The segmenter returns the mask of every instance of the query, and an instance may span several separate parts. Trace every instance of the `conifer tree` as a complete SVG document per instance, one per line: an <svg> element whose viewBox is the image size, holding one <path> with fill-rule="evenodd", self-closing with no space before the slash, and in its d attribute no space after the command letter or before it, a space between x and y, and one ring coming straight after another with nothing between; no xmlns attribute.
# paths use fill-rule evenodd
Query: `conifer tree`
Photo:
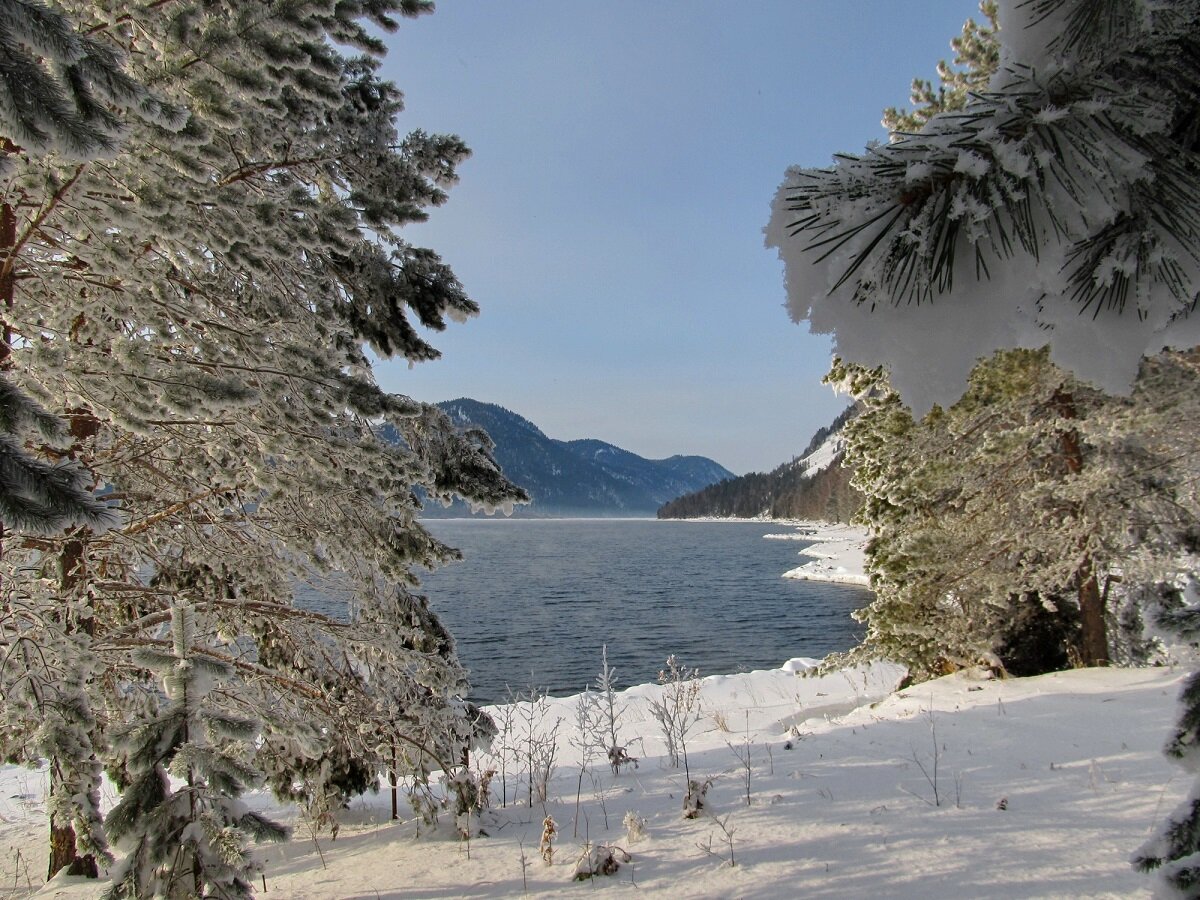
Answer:
<svg viewBox="0 0 1200 900"><path fill-rule="evenodd" d="M767 240L785 259L791 315L835 336L836 351L850 363L886 368L889 382L918 415L953 404L979 360L1000 349L1049 347L1050 360L1090 390L1114 394L1090 410L1077 391L1051 396L1062 499L1070 510L1084 510L1102 494L1146 503L1151 515L1109 507L1113 523L1080 516L1076 521L1113 537L1112 556L1128 572L1139 568L1145 596L1166 598L1163 622L1186 636L1197 598L1191 581L1196 551L1195 434L1179 424L1190 417L1200 321L1194 313L1200 286L1200 147L1196 128L1200 81L1200 2L1153 3L1120 0L1009 0L998 5L1002 47L997 72L963 109L937 111L914 132L859 155L843 155L831 169L792 170L777 196ZM1170 891L1193 897L1200 882L1200 804L1195 790L1137 858L1137 866L1159 870ZM1047 529L1054 542L1044 553L1051 569L1075 558L1080 600L1095 610L1105 557L1077 553L1078 527ZM1195 769L1198 693L1190 683L1182 698L1183 715L1168 751ZM1098 441L1088 466L1083 465L1088 440ZM1140 457L1156 460L1151 466L1122 467Z"/></svg>
<svg viewBox="0 0 1200 900"><path fill-rule="evenodd" d="M915 133L936 114L965 108L971 93L984 90L999 64L998 6L995 0L980 0L979 9L987 24L980 25L970 18L964 24L961 35L950 42L955 55L952 63L942 60L937 65L939 84L936 88L929 80L916 78L912 81L910 99L914 109L904 110L891 107L884 110L882 124L896 140L905 133Z"/></svg>
<svg viewBox="0 0 1200 900"><path fill-rule="evenodd" d="M172 3L141 6L63 0L53 12L72 27L56 39L65 50L26 55L62 88L66 112L34 121L46 137L19 144L13 104L1 105L0 204L11 217L2 263L13 290L3 315L10 335L7 376L14 387L68 423L69 445L60 452L121 518L120 527L77 527L62 535L5 534L0 562L0 644L52 651L14 654L0 677L20 691L4 693L5 740L24 747L56 693L60 673L81 666L95 673L75 699L78 740L53 748L79 772L103 761L120 784L145 771L107 739L116 727L158 717L162 694L131 654L156 643L181 598L194 609L192 652L229 667L223 691L260 722L264 742L318 760L324 749L312 734L344 734L347 751L374 765L384 742L423 745L461 738L466 678L450 639L421 601L417 572L457 556L421 527L416 488L433 503L460 497L487 509L502 508L525 496L504 479L481 432L459 433L437 408L379 390L366 351L422 362L438 356L423 333L478 312L451 271L432 251L406 243L397 231L443 201L466 149L458 137L396 131L401 93L376 73L383 44L375 32L432 8L420 0ZM348 622L306 611L295 604L296 584L326 584L333 578L348 601ZM90 155L52 140L57 119L70 134L81 121L117 143ZM124 60L124 78L149 92L117 95L93 65L72 71L72 60ZM87 793L54 782L50 807L91 823ZM46 6L11 0L2 12L44 17ZM113 117L89 118L88 96ZM63 857L74 855L74 835L63 835ZM5 39L20 48L30 40L11 30Z"/></svg>
<svg viewBox="0 0 1200 900"><path fill-rule="evenodd" d="M48 413L28 397L0 377L0 524L17 531L38 534L51 534L83 526L99 533L119 523L117 512L94 494L88 472L70 459L51 461L39 458L26 447L27 441L37 441L50 452L69 444L69 432L63 420Z"/></svg>
<svg viewBox="0 0 1200 900"><path fill-rule="evenodd" d="M184 897L243 898L253 896L249 878L258 869L247 849L248 840L282 840L287 830L248 809L236 798L260 778L226 747L254 740L255 724L217 709L208 698L217 683L233 674L228 664L194 651L195 611L185 603L177 603L171 608L170 652L145 647L135 654L135 661L160 677L169 703L156 717L121 729L115 743L127 752L131 780L109 817L108 828L114 840L128 842L131 851L115 871L107 898ZM173 790L169 774L183 784Z"/></svg>
<svg viewBox="0 0 1200 900"><path fill-rule="evenodd" d="M784 256L791 314L819 332L835 334L836 353L848 362L888 366L891 383L918 413L956 399L976 361L1006 347L1050 347L1053 362L1105 390L1128 393L1143 355L1200 344L1200 320L1191 314L1200 276L1196 125L1200 70L1195 61L1200 5L1190 0L1160 4L1106 0L1014 0L999 5L1001 64L985 90L975 92L964 109L935 114L915 133L857 155L841 155L833 168L791 170L776 197L767 240Z"/></svg>
<svg viewBox="0 0 1200 900"><path fill-rule="evenodd" d="M1113 398L1079 384L1048 362L1045 351L1008 351L978 365L966 393L954 406L916 420L878 372L837 365L830 377L862 396L867 411L847 427L847 457L866 500L860 519L872 529L867 558L876 599L857 616L868 625L863 645L831 663L884 657L904 663L916 678L930 677L979 662L998 663L1014 674L1034 674L1089 659L1080 629L1079 587L1080 559L1089 558L1103 597L1137 629L1148 597L1186 578L1188 534L1200 512L1191 484L1196 474L1181 422L1199 385L1186 357L1168 354L1146 363L1132 398ZM1085 465L1073 470L1061 457L1063 434L1076 440ZM1135 655L1139 634L1114 634L1118 659ZM1061 397L1067 391L1074 397L1072 419L1061 417Z"/></svg>

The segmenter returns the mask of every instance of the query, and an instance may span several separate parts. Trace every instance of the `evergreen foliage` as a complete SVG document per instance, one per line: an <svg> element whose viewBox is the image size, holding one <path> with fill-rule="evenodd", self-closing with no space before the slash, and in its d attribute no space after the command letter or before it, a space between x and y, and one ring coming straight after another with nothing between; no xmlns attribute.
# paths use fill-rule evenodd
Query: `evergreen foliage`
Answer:
<svg viewBox="0 0 1200 900"><path fill-rule="evenodd" d="M877 601L861 614L869 627L865 644L851 655L897 656L923 676L977 660L1061 665L1061 644L1075 641L1082 662L1144 659L1148 647L1141 628L1147 618L1186 639L1194 632L1198 504L1194 419L1200 320L1194 315L1200 272L1197 139L1200 4L1190 0L1154 4L1121 0L1011 0L983 10L989 26L969 24L955 45L957 71L942 63L943 90L916 82L913 114L884 113L894 140L820 170L792 170L778 196L767 239L785 258L792 315L836 336L836 349L847 362L832 373L868 399L869 411L848 430L849 456L867 500L861 517L876 531L868 555ZM1195 790L1134 860L1144 870L1158 869L1168 891L1193 897L1200 882L1200 804ZM1183 693L1181 724L1167 751L1195 768L1194 723L1200 698L1192 679Z"/></svg>
<svg viewBox="0 0 1200 900"><path fill-rule="evenodd" d="M895 139L919 132L922 126L937 114L961 109L966 106L971 93L983 91L998 67L1000 56L998 6L995 0L980 0L979 9L987 24L980 25L970 18L964 24L961 35L950 42L955 54L953 64L941 59L937 66L939 85L935 88L930 81L917 78L912 81L910 100L914 108L906 111L891 107L884 110L882 124Z"/></svg>
<svg viewBox="0 0 1200 900"><path fill-rule="evenodd" d="M1192 0L1155 4L1117 0L1013 0L999 5L1002 44L998 69L984 90L970 94L966 108L937 113L912 133L858 155L840 155L830 169L791 169L777 197L767 239L785 258L791 314L836 337L836 352L848 362L888 366L891 383L920 412L958 396L975 361L1007 346L1051 346L1055 363L1109 391L1129 392L1142 355L1200 344L1200 324L1192 313L1200 275L1197 118L1200 87L1200 5ZM954 333L954 343L934 341L944 333ZM929 361L934 345L941 351L935 367Z"/></svg>
<svg viewBox="0 0 1200 900"><path fill-rule="evenodd" d="M25 446L25 434L40 442L51 452L69 445L69 433L63 420L52 415L0 377L0 521L5 526L25 533L52 534L79 527L86 527L97 533L119 524L117 511L95 496L88 472L71 459L52 461L39 458Z"/></svg>
<svg viewBox="0 0 1200 900"><path fill-rule="evenodd" d="M1188 560L1179 556L1200 511L1193 489L1192 438L1178 424L1199 384L1192 356L1175 354L1148 361L1131 398L1113 398L1079 384L1049 362L1045 351L1008 351L978 366L966 393L954 406L915 420L878 371L838 366L831 375L862 396L867 411L846 428L847 457L866 500L859 519L873 531L867 558L876 600L857 616L868 625L863 645L829 664L868 658L890 658L906 664L915 677L929 677L982 661L997 661L1015 674L1034 674L1086 659L1079 632L1080 574L1085 568L1098 579L1108 607L1105 618L1120 619L1126 606L1139 607L1162 586L1186 581ZM1077 438L1084 464L1075 470L1062 457L1065 437ZM1141 637L1116 630L1114 650ZM1061 400L1071 396L1069 416Z"/></svg>
<svg viewBox="0 0 1200 900"><path fill-rule="evenodd" d="M184 109L165 104L125 70L125 56L120 47L77 30L75 23L61 10L34 0L0 0L0 119L3 137L26 151L39 154L53 152L67 158L86 160L114 154L124 131L123 120L131 115L157 122L166 127L182 125Z"/></svg>
<svg viewBox="0 0 1200 900"><path fill-rule="evenodd" d="M59 517L60 535L29 518L26 532L6 530L0 548L0 691L4 752L32 762L35 751L51 757L55 860L75 854L72 819L83 851L104 853L93 784L100 763L137 795L126 808L150 809L155 773L133 737L150 727L166 735L183 714L164 698L140 653L157 646L180 603L193 610L188 658L221 669L223 697L258 728L277 784L296 768L314 772L335 739L345 756L378 773L395 745L405 746L418 776L470 738L465 676L450 638L420 597L417 573L458 555L422 528L417 493L437 503L460 497L492 510L526 499L501 474L485 434L458 431L438 408L378 389L366 351L422 362L438 356L424 335L478 310L437 254L404 241L397 231L443 201L467 148L457 137L396 130L403 99L394 85L378 77L379 29L432 8L419 0L187 1L137 6L64 0L53 8L28 0L0 3L8 93L0 102L0 276L4 278L5 376L18 395L6 406L15 427L42 423L38 408L67 423L61 439L21 434L21 451L53 468L35 491L1 470L27 507L59 513L45 483L80 500L97 487L105 502ZM210 766L246 766L244 741L219 745L229 763L199 756L171 738L214 797L237 786ZM332 583L348 601L348 622L297 609L295 587ZM16 64L38 67L35 104L14 94ZM139 844L130 878L158 868L166 848ZM346 784L327 766L310 790L336 794ZM69 731L42 739L59 710ZM163 817L178 812L164 793Z"/></svg>
<svg viewBox="0 0 1200 900"><path fill-rule="evenodd" d="M108 818L108 831L115 840L129 844L129 853L114 872L106 900L140 900L147 897L246 898L252 896L250 877L259 869L247 850L249 840L284 840L288 831L247 808L237 799L244 789L256 785L260 776L244 764L235 748L253 742L256 725L219 709L210 698L215 685L232 674L230 665L193 650L195 615L191 606L181 602L171 609L170 651L146 647L135 653L135 661L161 678L168 703L155 717L121 728L115 736L116 745L126 752L131 779ZM183 784L173 789L170 775Z"/></svg>

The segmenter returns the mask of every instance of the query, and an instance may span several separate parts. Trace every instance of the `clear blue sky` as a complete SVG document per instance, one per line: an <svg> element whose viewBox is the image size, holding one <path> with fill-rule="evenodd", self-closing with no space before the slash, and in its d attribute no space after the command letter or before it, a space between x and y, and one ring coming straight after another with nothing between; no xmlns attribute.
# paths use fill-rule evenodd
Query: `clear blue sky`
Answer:
<svg viewBox="0 0 1200 900"><path fill-rule="evenodd" d="M819 382L831 358L829 341L791 323L785 312L781 262L761 242L771 200L789 165L825 166L836 151L860 152L868 141L887 138L879 124L882 107L906 104L912 77L931 77L967 17L978 17L977 0L603 0L439 0L435 14L407 22L391 37L384 71L407 95L400 129L459 133L473 149L447 204L403 236L442 254L483 310L480 316L432 338L444 358L411 369L399 362L380 363L378 375L385 388L431 402L466 396L511 408L559 439L597 437L653 459L680 453L707 455L738 473L771 469L800 452L816 429L829 422L846 403Z"/></svg>

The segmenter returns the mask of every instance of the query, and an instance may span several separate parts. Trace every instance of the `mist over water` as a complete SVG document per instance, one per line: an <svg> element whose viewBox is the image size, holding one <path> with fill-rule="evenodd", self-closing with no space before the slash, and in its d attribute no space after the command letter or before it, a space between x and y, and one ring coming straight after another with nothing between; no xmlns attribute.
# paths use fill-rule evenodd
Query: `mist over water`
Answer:
<svg viewBox="0 0 1200 900"><path fill-rule="evenodd" d="M462 550L466 559L423 577L430 604L455 637L460 658L471 672L472 699L485 703L504 699L507 684L516 692L533 684L555 695L575 694L596 678L604 644L622 687L654 680L670 652L705 675L774 668L794 656L817 657L855 645L863 628L849 614L869 602L871 594L862 588L782 579L782 573L804 562L801 542L765 540L764 534L788 530L776 524L636 520L431 520L425 524L436 537Z"/></svg>

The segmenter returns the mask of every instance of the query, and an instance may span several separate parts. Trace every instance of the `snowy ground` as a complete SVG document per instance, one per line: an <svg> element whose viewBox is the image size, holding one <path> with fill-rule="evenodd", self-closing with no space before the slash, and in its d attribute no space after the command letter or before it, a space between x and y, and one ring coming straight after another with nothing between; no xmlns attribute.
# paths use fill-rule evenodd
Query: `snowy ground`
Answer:
<svg viewBox="0 0 1200 900"><path fill-rule="evenodd" d="M623 734L641 759L638 769L613 776L606 765L593 765L580 781L579 752L571 743L576 698L552 700L543 724L560 719L558 768L545 806L514 804L511 772L507 806L483 813L484 837L457 841L448 812L436 830L419 833L414 821L391 823L386 793L355 801L336 840L312 836L295 810L272 809L296 827L292 843L264 848L266 895L299 900L558 896L604 891L611 896L805 898L1124 897L1149 895L1148 881L1128 868L1128 856L1187 790L1188 779L1161 756L1183 670L1165 669L1075 671L1029 679L991 680L966 672L892 693L901 673L894 666L805 678L801 660L779 669L702 680L702 717L687 741L692 777L713 778L708 814L692 821L681 818L684 773L665 764L664 743L647 705L661 688L643 685L622 692ZM39 772L0 768L0 900L19 897L91 898L100 887L59 878L36 893L45 863L44 781ZM587 840L616 844L632 857L616 874L585 885L572 881L576 862ZM545 814L555 819L559 830L552 866L543 865L537 850ZM646 819L646 837L631 842L621 822L628 811ZM493 781L493 807L500 806L498 775ZM749 803L743 758L749 749ZM257 794L254 805L269 807L269 798Z"/></svg>
<svg viewBox="0 0 1200 900"><path fill-rule="evenodd" d="M866 586L869 580L865 572L865 556L864 549L867 538L865 529L853 525L798 524L792 532L765 535L768 539L811 541L815 543L799 552L806 557L813 557L811 561L784 573L783 577L795 579L861 585Z"/></svg>

